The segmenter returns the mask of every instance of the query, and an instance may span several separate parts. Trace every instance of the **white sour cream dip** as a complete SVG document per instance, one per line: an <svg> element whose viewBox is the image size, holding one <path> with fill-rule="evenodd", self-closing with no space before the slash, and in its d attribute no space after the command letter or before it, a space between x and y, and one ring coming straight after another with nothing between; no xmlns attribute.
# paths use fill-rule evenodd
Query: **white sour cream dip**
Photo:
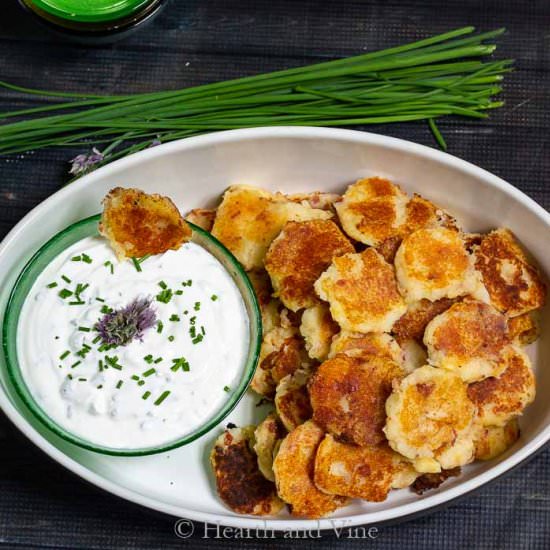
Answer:
<svg viewBox="0 0 550 550"><path fill-rule="evenodd" d="M182 437L203 425L223 407L243 376L249 344L249 324L245 306L237 286L220 262L200 245L186 242L179 250L149 257L140 262L140 272L131 261L119 262L104 238L88 237L74 244L52 261L36 280L24 304L19 319L17 349L22 375L35 400L48 416L67 431L91 443L116 449L135 449L162 445ZM95 325L110 310L120 310L137 298L149 298L156 317L154 326L143 331L142 338L112 349L105 349Z"/></svg>

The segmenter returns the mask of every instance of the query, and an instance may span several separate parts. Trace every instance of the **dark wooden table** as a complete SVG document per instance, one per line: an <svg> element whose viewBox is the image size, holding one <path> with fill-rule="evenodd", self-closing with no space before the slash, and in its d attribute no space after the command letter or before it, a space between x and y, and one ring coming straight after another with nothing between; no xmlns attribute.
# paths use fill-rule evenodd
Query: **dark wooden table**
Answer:
<svg viewBox="0 0 550 550"><path fill-rule="evenodd" d="M175 88L283 68L389 46L471 24L487 30L506 25L510 32L500 40L499 56L516 57L518 71L507 78L505 97L508 105L484 122L448 120L439 124L449 144L449 151L505 178L548 209L550 205L550 1L458 0L313 1L285 0L173 0L152 24L122 42L96 49L67 43L37 27L13 0L3 0L0 7L0 79L27 86L68 91L135 92ZM153 514L95 489L73 476L36 449L0 413L0 546L15 548L175 548L188 545L219 548L229 541L202 538L200 525L194 538L184 542L173 535L173 520ZM348 547L406 548L545 549L550 547L550 449L545 450L529 463L497 482L439 512L398 525L380 526L377 540L346 540ZM75 151L57 149L0 159L0 232L2 236L26 213L67 181L68 161ZM426 125L414 123L368 129L434 146ZM0 111L29 104L20 95L1 90ZM241 541L242 547L291 547L292 541ZM330 548L339 542L328 533L322 540L300 541L303 547Z"/></svg>

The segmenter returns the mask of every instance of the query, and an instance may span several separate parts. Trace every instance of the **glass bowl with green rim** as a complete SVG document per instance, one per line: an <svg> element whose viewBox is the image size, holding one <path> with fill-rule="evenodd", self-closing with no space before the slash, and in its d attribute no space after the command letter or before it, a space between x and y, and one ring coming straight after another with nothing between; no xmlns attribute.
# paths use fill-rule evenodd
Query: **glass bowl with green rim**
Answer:
<svg viewBox="0 0 550 550"><path fill-rule="evenodd" d="M167 0L19 0L20 4L41 22L52 29L85 41L107 42L114 39L123 37L138 26L152 19L165 4Z"/></svg>
<svg viewBox="0 0 550 550"><path fill-rule="evenodd" d="M188 222L192 230L191 242L202 246L222 264L239 289L247 312L249 324L249 347L238 386L227 394L228 398L224 405L200 427L178 438L156 446L132 449L104 447L86 440L70 432L49 416L36 401L26 383L19 364L17 349L17 334L21 309L37 278L54 259L71 245L87 237L98 236L99 214L74 223L58 233L42 246L27 263L18 277L11 292L6 308L3 325L3 344L8 375L16 391L30 411L38 420L53 432L65 440L89 450L104 454L116 456L142 456L164 452L187 444L202 436L221 423L235 407L243 396L255 371L259 355L262 333L261 313L254 290L246 273L238 261L224 245L206 231L193 224Z"/></svg>

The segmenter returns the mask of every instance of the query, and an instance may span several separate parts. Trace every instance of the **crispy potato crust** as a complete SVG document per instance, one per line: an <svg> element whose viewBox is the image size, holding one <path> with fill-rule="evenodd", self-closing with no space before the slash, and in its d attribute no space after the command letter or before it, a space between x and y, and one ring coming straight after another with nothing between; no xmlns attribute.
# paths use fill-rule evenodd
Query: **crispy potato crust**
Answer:
<svg viewBox="0 0 550 550"><path fill-rule="evenodd" d="M349 236L358 241L371 246L378 246L387 239L399 235L399 228L404 218L406 205L408 198L401 188L386 179L375 177L358 180L355 184L349 186L344 195L343 200L335 205L341 223L344 230Z"/></svg>
<svg viewBox="0 0 550 550"><path fill-rule="evenodd" d="M472 402L477 405L479 410L478 415L482 425L503 426L511 419L522 414L523 410L534 400L536 391L534 375L529 358L521 348L514 346L508 346L503 354L503 372L497 377L491 377L469 385L468 390L468 395Z"/></svg>
<svg viewBox="0 0 550 550"><path fill-rule="evenodd" d="M536 341L540 334L540 329L539 324L534 312L530 312L508 319L508 327L510 339L515 343L522 346L526 346Z"/></svg>
<svg viewBox="0 0 550 550"><path fill-rule="evenodd" d="M290 505L292 515L300 517L313 518L323 517L347 503L347 498L340 496L330 495L322 492L315 486L313 478L315 458L319 445L325 436L323 430L312 421L307 421L288 434L281 444L273 465L278 493L281 498Z"/></svg>
<svg viewBox="0 0 550 550"><path fill-rule="evenodd" d="M317 424L335 436L341 441L361 445L374 445L384 441L383 427L386 419L385 402L392 390L392 381L403 376L404 372L398 365L389 359L370 355L351 356L344 353L340 353L321 364L310 380L309 390L313 413L313 418Z"/></svg>
<svg viewBox="0 0 550 550"><path fill-rule="evenodd" d="M138 189L126 189L118 187L111 190L103 200L104 207L99 225L99 230L109 241L119 259L134 257L140 257L150 254L158 254L171 250L177 250L182 244L190 239L192 232L174 204L169 198L156 194L149 195Z"/></svg>
<svg viewBox="0 0 550 550"><path fill-rule="evenodd" d="M448 310L434 318L428 325L425 332L424 342L428 349L429 362L443 368L457 372L464 380L469 382L482 379L488 376L498 375L504 368L500 360L502 351L510 342L506 318L490 305L474 300L467 300L453 305Z"/></svg>
<svg viewBox="0 0 550 550"><path fill-rule="evenodd" d="M395 381L393 391L386 402L387 420L384 431L392 448L415 462L415 466L419 471L435 473L443 469L453 468L470 462L474 457L473 430L476 407L467 396L467 386L460 377L451 372L429 366L424 366L417 369L400 381Z"/></svg>
<svg viewBox="0 0 550 550"><path fill-rule="evenodd" d="M450 298L479 292L480 283L473 268L473 263L466 249L460 233L451 229L439 227L434 229L421 229L405 237L395 257L395 265L399 288L409 303L417 301L425 298L434 301L444 298Z"/></svg>
<svg viewBox="0 0 550 550"><path fill-rule="evenodd" d="M279 442L286 436L286 431L278 418L276 413L272 412L256 427L254 434L254 450L257 456L259 469L266 479L275 482L275 477L273 471L273 462L275 451Z"/></svg>
<svg viewBox="0 0 550 550"><path fill-rule="evenodd" d="M275 292L275 296L279 297L285 306L294 311L315 305L319 301L314 291L314 283L323 272L330 264L333 257L354 251L354 248L335 223L329 220L311 220L303 222L288 222L275 240L271 243L265 259L265 266L271 278Z"/></svg>
<svg viewBox="0 0 550 550"><path fill-rule="evenodd" d="M511 317L523 314L543 306L546 299L546 286L542 280L537 269L528 263L527 258L509 229L500 228L483 237L481 243L475 250L476 261L475 266L482 276L483 282L489 294L492 304L500 311L506 313Z"/></svg>
<svg viewBox="0 0 550 550"><path fill-rule="evenodd" d="M277 386L275 397L275 406L280 419L286 430L291 431L311 418L312 414L312 410L309 395L307 389L307 383L311 375L309 371L300 369L293 373L284 377Z"/></svg>
<svg viewBox="0 0 550 550"><path fill-rule="evenodd" d="M517 419L515 417L503 426L482 426L477 433L475 441L475 458L479 460L490 460L496 458L508 449L519 439L520 433L519 425Z"/></svg>
<svg viewBox="0 0 550 550"><path fill-rule="evenodd" d="M407 310L403 316L393 325L392 332L399 344L405 341L412 339L421 343L423 339L426 327L431 320L448 309L456 300L447 298L443 298L434 302L424 299L409 305Z"/></svg>
<svg viewBox="0 0 550 550"><path fill-rule="evenodd" d="M314 479L315 485L325 493L363 499L373 502L380 502L385 500L389 492L397 483L401 489L404 485L404 479L408 478L408 484L412 483L417 475L409 462L395 452L384 443L380 445L360 447L339 442L331 435L327 434L318 448L315 460Z"/></svg>
<svg viewBox="0 0 550 550"><path fill-rule="evenodd" d="M346 353L350 355L371 355L389 358L400 366L404 364L404 353L393 337L386 333L355 333L346 331L342 331L333 338L329 355L329 359L340 353Z"/></svg>
<svg viewBox="0 0 550 550"><path fill-rule="evenodd" d="M257 458L251 447L254 431L254 426L249 426L245 428L235 428L227 430L217 438L210 456L210 460L215 476L218 493L223 502L232 510L238 513L256 515L272 515L277 513L285 506L277 495L275 485L264 477L258 468Z"/></svg>
<svg viewBox="0 0 550 550"><path fill-rule="evenodd" d="M426 492L437 488L449 478L459 476L461 472L461 467L455 467L457 468L447 469L437 473L430 473L424 474L417 478L412 485L412 489L416 494L421 495Z"/></svg>
<svg viewBox="0 0 550 550"><path fill-rule="evenodd" d="M264 256L269 246L288 220L301 221L312 219L328 219L332 217L332 213L319 209L314 209L303 204L290 202L282 195L274 195L264 190L249 186L240 185L230 187L225 193L218 209L212 230L212 234L228 247L246 269L250 270L263 267Z"/></svg>
<svg viewBox="0 0 550 550"><path fill-rule="evenodd" d="M385 261L380 254L370 247L361 253L349 254L334 258L332 264L315 283L315 290L322 299L329 302L332 316L342 329L354 332L389 332L394 323L406 310L406 306L398 291L393 267Z"/></svg>
<svg viewBox="0 0 550 550"><path fill-rule="evenodd" d="M339 327L332 318L329 308L326 304L318 304L310 308L307 308L303 313L300 328L300 333L304 337L306 349L310 358L321 361L327 358L333 338L339 331Z"/></svg>
<svg viewBox="0 0 550 550"><path fill-rule="evenodd" d="M264 334L280 325L280 310L282 306L278 300L272 297L273 291L270 278L265 269L258 269L248 272L247 274L254 288L258 301L262 315L262 328Z"/></svg>

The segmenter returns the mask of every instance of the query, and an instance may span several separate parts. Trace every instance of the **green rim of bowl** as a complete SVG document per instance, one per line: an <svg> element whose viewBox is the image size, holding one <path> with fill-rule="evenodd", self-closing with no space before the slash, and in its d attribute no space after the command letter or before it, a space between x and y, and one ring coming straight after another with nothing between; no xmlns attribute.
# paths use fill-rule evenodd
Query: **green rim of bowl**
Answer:
<svg viewBox="0 0 550 550"><path fill-rule="evenodd" d="M62 19L87 23L94 23L114 21L134 14L152 2L152 0L96 0L93 2L82 2L82 0L32 0L26 4L31 4L49 14Z"/></svg>
<svg viewBox="0 0 550 550"><path fill-rule="evenodd" d="M241 400L254 374L258 360L262 337L261 313L253 286L242 266L229 250L209 233L197 226L188 222L192 230L191 241L202 246L219 260L229 273L240 291L248 314L250 337L249 349L242 377L237 388L230 394L227 403L211 418L203 425L187 435L158 446L134 449L124 449L105 447L95 444L71 433L52 420L48 415L37 403L25 382L20 369L17 353L17 331L21 309L36 279L49 263L69 246L86 237L99 235L97 227L101 215L94 215L71 225L57 234L44 244L30 259L16 280L7 303L3 325L3 344L8 375L17 393L34 417L62 439L89 450L112 456L142 456L165 452L189 443L204 435L222 422Z"/></svg>

